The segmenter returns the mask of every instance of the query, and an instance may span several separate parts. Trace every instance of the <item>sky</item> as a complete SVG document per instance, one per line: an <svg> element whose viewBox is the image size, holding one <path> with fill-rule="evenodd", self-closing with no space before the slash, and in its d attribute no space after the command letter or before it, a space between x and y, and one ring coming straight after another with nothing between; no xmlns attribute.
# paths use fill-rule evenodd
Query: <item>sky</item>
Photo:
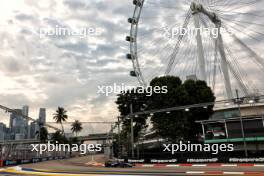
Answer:
<svg viewBox="0 0 264 176"><path fill-rule="evenodd" d="M52 115L58 106L62 106L68 111L69 121L77 120L84 121L115 121L118 114L115 103L116 94L106 96L98 93L98 86L110 86L116 83L137 86L138 82L135 78L128 76L132 68L132 63L124 58L129 51L129 44L124 40L130 31L130 26L127 22L127 18L132 16L134 8L131 0L42 0L10 0L0 2L0 40L2 44L0 48L0 101L2 105L12 108L20 108L24 105L30 106L30 116L34 118L38 117L38 109L42 107L47 109L47 121L52 121ZM159 38L161 34L157 35L148 31L154 27L161 28L175 24L182 25L184 15L188 10L190 2L184 0L175 2L170 0L163 1L157 0L148 0L142 14L139 31L139 37L145 32L148 36L141 40L138 47L144 50L139 55L145 73L154 76L160 76L162 71L158 72L158 68L163 69L167 64L159 58L155 59L153 52L162 46L166 39L151 47L144 40L150 42ZM50 35L57 28L63 28L73 32L82 33L84 28L91 30L91 34L84 37L80 35ZM259 54L263 43L241 36L245 42L254 48ZM258 17L251 15L240 15L232 18L244 21L257 21ZM255 7L262 7L254 5L243 7L235 13L252 11L252 13L260 13ZM206 1L206 5L218 5L220 9L219 13L224 14L222 1ZM0 121L8 122L8 114L0 113ZM170 50L162 51L168 53L172 51L176 40L170 43ZM254 72L256 66L244 63ZM218 82L220 93L223 89L223 82ZM254 32L252 33L262 40L263 35ZM256 76L259 72L253 74L253 82L257 82ZM242 0L242 5L253 0ZM256 31L261 31L261 28L257 25ZM237 3L237 1L230 1L231 5ZM232 16L229 11L226 17ZM173 18L166 18L170 15L174 15ZM194 54L195 50L189 52Z"/></svg>
<svg viewBox="0 0 264 176"><path fill-rule="evenodd" d="M97 86L111 85L115 82L131 83L133 85L138 83L134 78L129 77L129 72L132 64L125 59L125 55L128 51L128 45L124 39L129 31L129 26L127 22L127 17L132 14L133 8L132 3L125 3L121 0L111 1L105 1L99 0L95 1L67 0L42 0L38 1L30 0L20 1L12 0L7 2L0 2L1 12L0 28L1 42L2 44L0 58L0 79L1 83L0 88L0 100L1 104L11 108L20 108L24 105L30 105L30 115L35 118L38 114L38 110L41 106L47 109L48 121L52 121L52 115L58 106L63 106L68 112L70 122L76 119L83 121L115 121L118 114L114 103L115 95L109 96L99 95ZM99 30L99 35L92 35L82 38L79 36L49 36L39 37L38 32L56 28L56 26L63 27L76 31L86 28ZM4 121L7 119L0 119Z"/></svg>

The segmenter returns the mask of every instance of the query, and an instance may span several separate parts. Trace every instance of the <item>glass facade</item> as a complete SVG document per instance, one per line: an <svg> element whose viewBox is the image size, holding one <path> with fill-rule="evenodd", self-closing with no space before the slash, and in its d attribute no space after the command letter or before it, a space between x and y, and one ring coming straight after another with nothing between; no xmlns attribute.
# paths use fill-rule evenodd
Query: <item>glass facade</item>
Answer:
<svg viewBox="0 0 264 176"><path fill-rule="evenodd" d="M264 137L264 122L262 118L263 117L255 117L253 118L242 118L242 120L239 118L227 120L221 120L214 122L207 122L209 123L204 122L203 124L205 132L205 140L226 139L230 139L241 138L245 137L246 138L255 138ZM243 137L243 133L244 131L244 135Z"/></svg>
<svg viewBox="0 0 264 176"><path fill-rule="evenodd" d="M226 119L230 118L239 117L240 115L239 111L238 109L234 109L226 110L226 109L221 111L217 111L212 115L211 119Z"/></svg>

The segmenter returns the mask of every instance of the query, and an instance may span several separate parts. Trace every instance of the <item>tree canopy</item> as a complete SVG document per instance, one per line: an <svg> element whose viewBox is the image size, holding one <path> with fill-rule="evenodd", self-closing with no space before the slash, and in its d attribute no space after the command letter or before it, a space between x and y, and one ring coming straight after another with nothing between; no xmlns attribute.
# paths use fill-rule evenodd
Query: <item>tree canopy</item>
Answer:
<svg viewBox="0 0 264 176"><path fill-rule="evenodd" d="M79 120L75 120L71 125L72 126L71 129L72 132L76 134L74 135L77 136L79 132L81 132L83 128L82 125L82 124Z"/></svg>
<svg viewBox="0 0 264 176"><path fill-rule="evenodd" d="M155 93L151 96L151 100L149 106L150 109L159 109L173 107L203 103L215 101L215 97L210 87L208 87L205 81L201 81L187 80L183 83L178 77L168 76L153 79L150 84L152 86L162 86L167 85L168 93L166 94L155 94ZM207 106L209 107L192 108L188 111L182 110L177 111L173 111L169 113L156 113L151 117L151 121L153 125L153 128L157 131L159 135L163 137L173 141L182 140L197 140L198 135L201 131L201 126L194 121L208 119L213 112L213 106Z"/></svg>
<svg viewBox="0 0 264 176"><path fill-rule="evenodd" d="M125 92L121 92L118 96L116 103L117 105L121 116L120 119L122 121L123 131L121 132L125 133L122 135L127 135L129 134L131 129L130 118L126 118L128 117L126 116L130 114L131 107L133 112L137 112L142 111L145 107L148 100L148 96L146 96L146 93L139 93L135 90L129 90ZM136 140L138 136L140 131L144 128L146 127L146 123L147 115L140 115L136 117L133 117L134 125L134 136Z"/></svg>
<svg viewBox="0 0 264 176"><path fill-rule="evenodd" d="M40 131L39 134L39 138L41 142L45 143L48 139L48 132L47 128L43 127L41 127L39 131Z"/></svg>
<svg viewBox="0 0 264 176"><path fill-rule="evenodd" d="M116 102L121 115L122 127L122 135L127 136L130 131L130 120L126 117L130 112L130 104L132 104L133 112L138 112L146 110L151 110L190 105L215 101L215 97L210 87L208 87L205 81L201 81L187 80L183 83L180 78L173 76L156 77L151 81L150 86L154 87L157 86L161 87L163 86L167 86L167 93L156 93L153 91L151 96L147 96L143 93L138 93L135 91L126 91L119 94ZM197 140L198 135L201 131L201 126L194 121L207 119L213 114L213 106L207 106L209 107L192 108L188 111L183 110L175 111L168 113L155 113L150 119L154 130L162 137L171 141L184 140ZM150 115L141 115L134 118L135 125L134 123L135 139L139 136L140 131L146 127L146 120Z"/></svg>
<svg viewBox="0 0 264 176"><path fill-rule="evenodd" d="M60 123L61 124L62 132L64 135L64 130L62 122L63 122L67 121L68 117L67 112L63 107L58 107L58 109L57 109L55 114L53 115L53 119L54 119L56 123Z"/></svg>

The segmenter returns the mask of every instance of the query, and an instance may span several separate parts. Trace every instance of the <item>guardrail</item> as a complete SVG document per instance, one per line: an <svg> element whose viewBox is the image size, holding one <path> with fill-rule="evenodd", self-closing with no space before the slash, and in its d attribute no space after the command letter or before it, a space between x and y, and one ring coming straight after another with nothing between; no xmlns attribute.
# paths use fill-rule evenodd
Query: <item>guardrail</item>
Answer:
<svg viewBox="0 0 264 176"><path fill-rule="evenodd" d="M11 166L13 166L23 164L27 164L41 162L45 161L54 160L62 159L71 158L68 156L69 157L63 156L57 156L55 157L50 157L38 158L26 159L10 160L0 160L0 167Z"/></svg>
<svg viewBox="0 0 264 176"><path fill-rule="evenodd" d="M36 139L24 139L22 140L2 140L0 141L0 145L11 144L29 144L40 143L40 141Z"/></svg>

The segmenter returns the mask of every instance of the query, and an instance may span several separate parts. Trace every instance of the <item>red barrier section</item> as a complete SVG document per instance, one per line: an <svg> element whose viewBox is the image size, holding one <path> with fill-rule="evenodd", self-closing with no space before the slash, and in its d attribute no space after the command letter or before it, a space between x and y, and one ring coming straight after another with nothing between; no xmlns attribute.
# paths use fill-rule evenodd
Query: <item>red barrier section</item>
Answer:
<svg viewBox="0 0 264 176"><path fill-rule="evenodd" d="M3 160L0 160L0 167L3 167Z"/></svg>
<svg viewBox="0 0 264 176"><path fill-rule="evenodd" d="M238 164L238 166L246 166L244 167L254 166L254 164L244 163L246 164Z"/></svg>

